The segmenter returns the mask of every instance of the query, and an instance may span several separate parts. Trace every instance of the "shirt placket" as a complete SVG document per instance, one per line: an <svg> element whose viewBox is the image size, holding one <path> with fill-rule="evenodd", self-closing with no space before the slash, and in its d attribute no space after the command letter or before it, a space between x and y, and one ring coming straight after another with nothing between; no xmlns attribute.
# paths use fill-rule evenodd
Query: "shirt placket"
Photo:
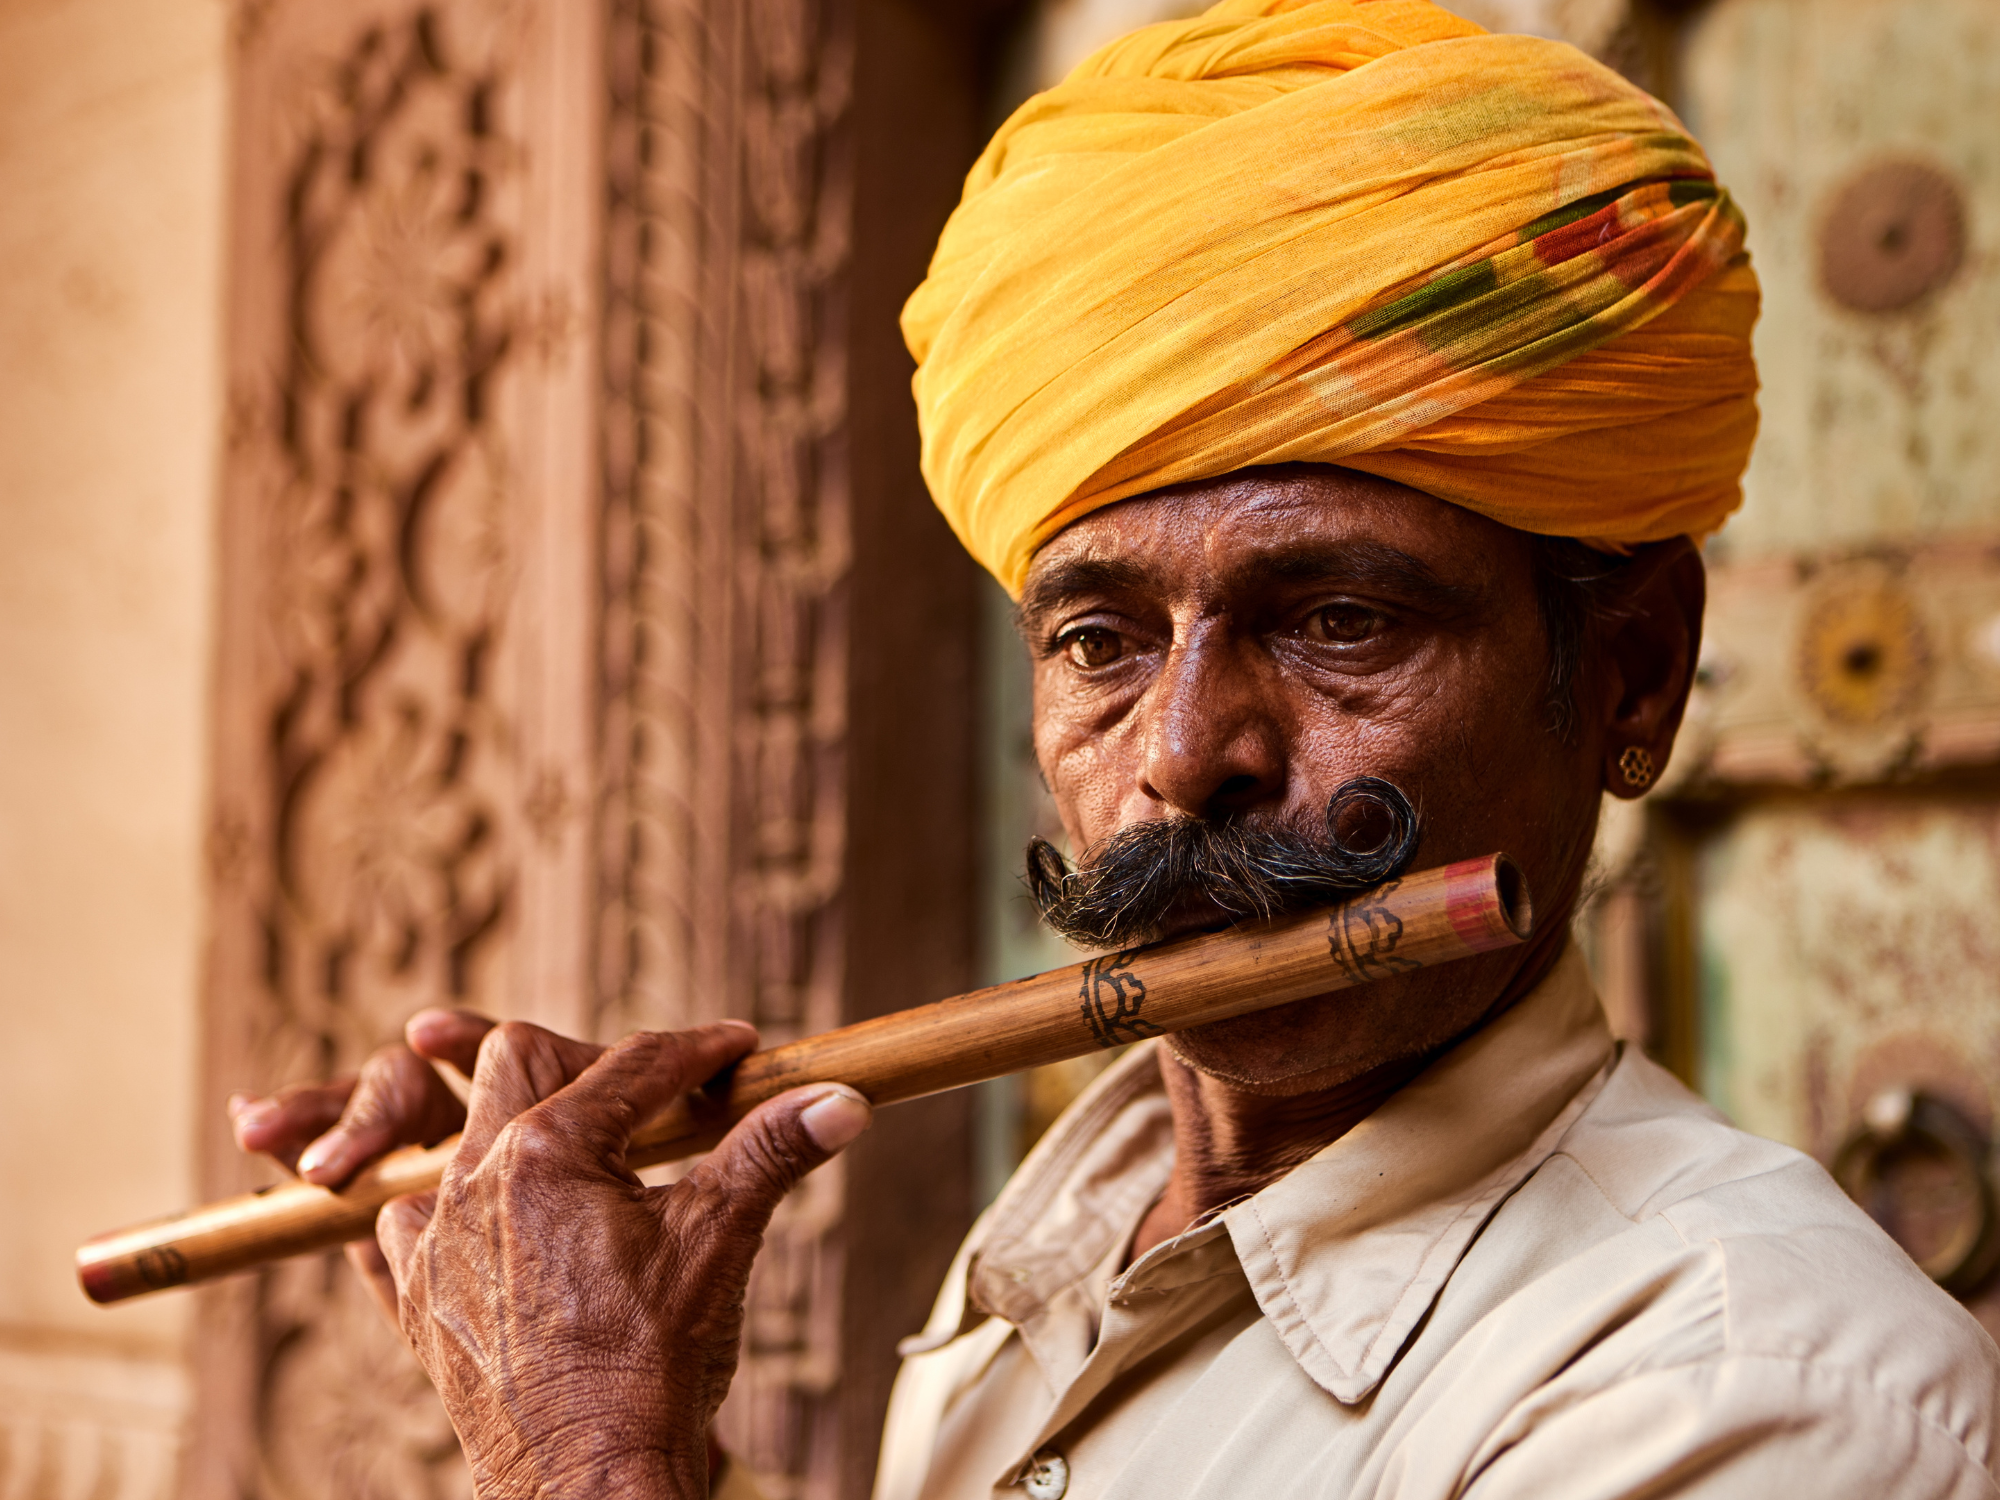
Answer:
<svg viewBox="0 0 2000 1500"><path fill-rule="evenodd" d="M1061 1436L1082 1417L1113 1382L1182 1332L1206 1301L1197 1290L1221 1274L1242 1275L1221 1221L1211 1221L1156 1249L1111 1282L1100 1310L1098 1336L1075 1375L1056 1389L1053 1405L1032 1442L995 1484L1000 1491L1020 1485L1042 1455L1059 1450ZM1020 1331L1033 1347L1033 1333L1025 1327Z"/></svg>

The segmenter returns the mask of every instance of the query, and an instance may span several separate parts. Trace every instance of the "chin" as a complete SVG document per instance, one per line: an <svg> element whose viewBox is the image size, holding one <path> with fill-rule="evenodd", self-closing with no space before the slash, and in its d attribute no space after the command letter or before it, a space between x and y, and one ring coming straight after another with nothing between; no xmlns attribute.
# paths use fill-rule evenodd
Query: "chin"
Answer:
<svg viewBox="0 0 2000 1500"><path fill-rule="evenodd" d="M1165 1042L1181 1062L1196 1071L1248 1093L1279 1097L1338 1087L1397 1059L1383 1047L1374 1027L1353 1024L1362 1018L1339 1015L1342 996L1326 995L1169 1035Z"/></svg>
<svg viewBox="0 0 2000 1500"><path fill-rule="evenodd" d="M1478 1019L1498 987L1476 972L1477 958L1449 969L1427 969L1361 987L1327 994L1183 1031L1165 1039L1176 1057L1189 1068L1247 1093L1278 1098L1337 1088L1376 1071L1439 1051Z"/></svg>

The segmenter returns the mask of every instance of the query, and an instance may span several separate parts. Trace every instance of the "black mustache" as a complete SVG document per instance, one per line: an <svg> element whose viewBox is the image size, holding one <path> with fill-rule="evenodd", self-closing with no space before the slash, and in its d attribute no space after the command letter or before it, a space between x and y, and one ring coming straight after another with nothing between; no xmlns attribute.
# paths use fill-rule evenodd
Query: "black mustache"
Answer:
<svg viewBox="0 0 2000 1500"><path fill-rule="evenodd" d="M1357 777L1342 784L1329 799L1322 830L1176 817L1130 825L1093 846L1076 869L1047 840L1033 839L1027 849L1026 885L1046 924L1074 943L1095 948L1124 948L1159 937L1172 911L1196 898L1238 920L1278 916L1343 898L1400 874L1414 854L1419 840L1419 814L1396 785L1376 777Z"/></svg>

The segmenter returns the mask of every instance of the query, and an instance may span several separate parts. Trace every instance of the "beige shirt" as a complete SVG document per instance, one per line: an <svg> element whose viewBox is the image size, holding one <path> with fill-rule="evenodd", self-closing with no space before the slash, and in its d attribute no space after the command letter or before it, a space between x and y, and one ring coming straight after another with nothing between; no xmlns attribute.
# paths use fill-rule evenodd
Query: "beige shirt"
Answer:
<svg viewBox="0 0 2000 1500"><path fill-rule="evenodd" d="M925 1335L908 1342L885 1436L876 1500L1173 1500L1177 1497L1563 1500L1676 1495L1769 1499L1993 1496L2000 1357L1989 1338L1803 1155L1738 1131L1636 1051L1614 1045L1575 950L1530 997L1452 1050L1354 1130L1287 1176L1119 1270L1140 1219L1165 1185L1173 1144L1155 1053L1137 1048L1077 1102L1032 1154L961 1250Z"/></svg>

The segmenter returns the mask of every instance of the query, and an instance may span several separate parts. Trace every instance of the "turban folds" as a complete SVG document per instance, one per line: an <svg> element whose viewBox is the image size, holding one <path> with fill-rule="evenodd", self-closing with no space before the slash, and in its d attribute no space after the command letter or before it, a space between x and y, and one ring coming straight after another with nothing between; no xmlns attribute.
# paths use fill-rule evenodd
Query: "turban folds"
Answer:
<svg viewBox="0 0 2000 1500"><path fill-rule="evenodd" d="M924 281L904 310L930 491L968 549L1016 594L1036 549L1071 521L1123 498L1256 465L1320 461L1383 475L1518 528L1614 547L1714 530L1734 507L1756 422L1750 338L1758 290L1742 249L1743 221L1697 145L1663 104L1569 46L1536 38L1492 35L1422 0L1225 0L1202 17L1147 27L1105 48L1009 118L973 168Z"/></svg>

